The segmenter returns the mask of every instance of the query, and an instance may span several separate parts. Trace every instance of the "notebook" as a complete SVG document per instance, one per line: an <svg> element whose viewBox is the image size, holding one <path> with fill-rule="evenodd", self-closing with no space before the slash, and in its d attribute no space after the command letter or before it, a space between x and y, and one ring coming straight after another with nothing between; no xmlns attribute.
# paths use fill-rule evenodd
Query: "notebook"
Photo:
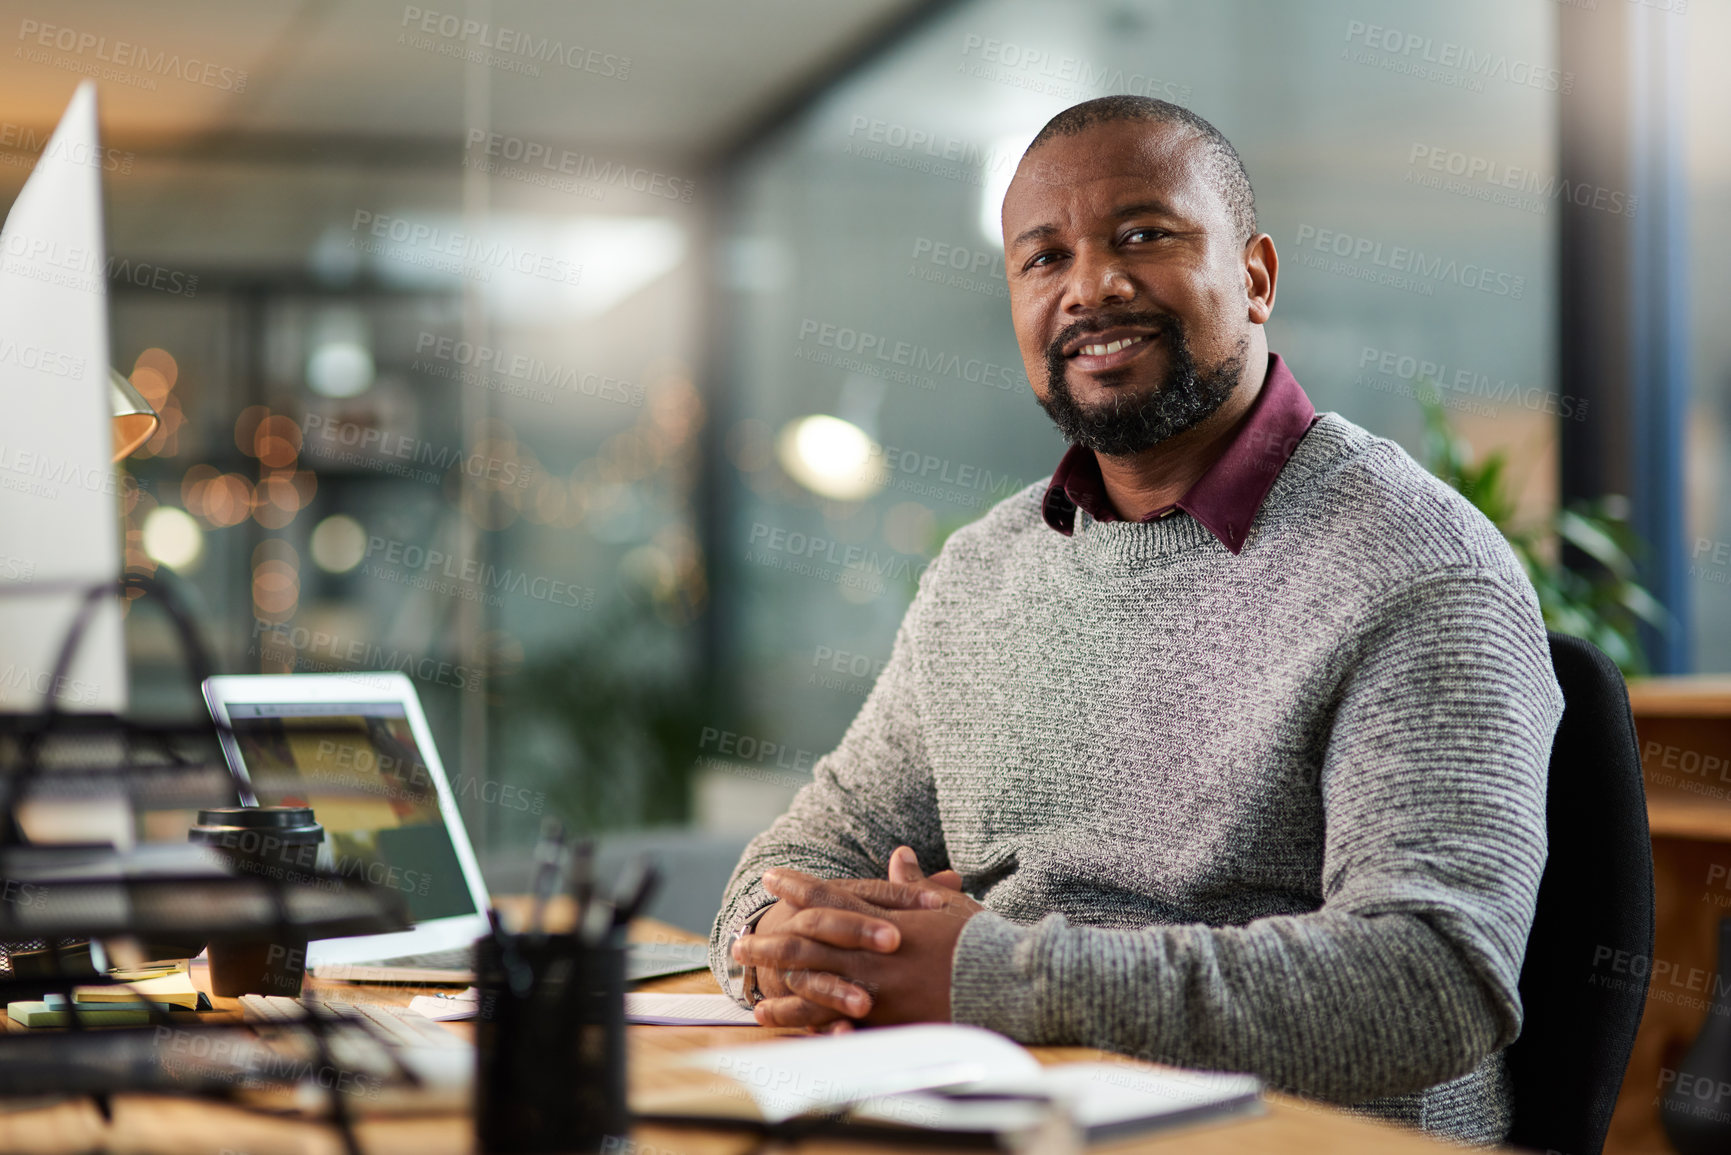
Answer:
<svg viewBox="0 0 1731 1155"><path fill-rule="evenodd" d="M82 1026L98 1026L144 1025L159 1020L161 1013L166 1012L173 1018L197 1019L194 1012L214 1009L209 999L201 994L198 1003L191 1007L152 1002L87 1002L81 1000L70 1004ZM51 995L42 1000L16 1000L7 1005L8 1018L21 1026L31 1028L71 1026L71 1016L64 998Z"/></svg>
<svg viewBox="0 0 1731 1155"><path fill-rule="evenodd" d="M197 1009L201 995L193 984L189 973L184 968L167 974L128 982L124 985L79 986L74 989L74 999L77 1004L125 1004L143 1001L186 1009Z"/></svg>
<svg viewBox="0 0 1731 1155"><path fill-rule="evenodd" d="M1251 1075L1160 1068L1127 1060L1043 1067L1025 1048L994 1032L953 1023L875 1029L704 1051L686 1060L694 1075L662 1089L633 1096L632 1112L645 1121L746 1127L789 1135L847 1134L933 1138L1018 1148L1037 1136L1076 1144L1102 1142L1164 1127L1260 1112L1261 1082Z"/></svg>

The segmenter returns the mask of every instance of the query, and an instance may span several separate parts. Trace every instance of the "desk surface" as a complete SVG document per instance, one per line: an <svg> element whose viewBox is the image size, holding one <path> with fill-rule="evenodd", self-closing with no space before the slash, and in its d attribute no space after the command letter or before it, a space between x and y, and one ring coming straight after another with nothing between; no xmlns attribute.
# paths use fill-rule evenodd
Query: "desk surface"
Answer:
<svg viewBox="0 0 1731 1155"><path fill-rule="evenodd" d="M37 1107L0 1100L0 1151L62 1155L100 1150L155 1155L190 1155L205 1152L239 1155L340 1155L341 1145L333 1129L321 1123L269 1115L228 1105L146 1096L119 1096L113 1103L113 1122L105 1122L88 1098ZM1252 1119L1202 1125L1097 1148L1116 1154L1183 1152L1187 1155L1422 1155L1459 1149L1395 1127L1282 1096L1268 1096L1266 1114ZM797 1033L749 1027L628 1027L630 1080L634 1090L653 1091L676 1077L669 1060L693 1049ZM474 1150L472 1129L465 1114L362 1120L356 1131L368 1155L464 1155ZM758 1142L748 1134L646 1126L633 1129L634 1147L618 1155L746 1155ZM401 1003L430 989L309 981L314 989L345 992L355 1001ZM655 980L636 989L675 992L716 992L713 976L701 972ZM697 941L697 935L644 919L631 934L636 941ZM1105 1052L1081 1048L1032 1048L1039 1060L1047 1064L1113 1058ZM859 1143L807 1142L799 1145L806 1155L871 1149ZM218 1009L239 1017L236 1000L216 999ZM468 1036L469 1025L451 1022L446 1027ZM195 967L195 980L206 973Z"/></svg>

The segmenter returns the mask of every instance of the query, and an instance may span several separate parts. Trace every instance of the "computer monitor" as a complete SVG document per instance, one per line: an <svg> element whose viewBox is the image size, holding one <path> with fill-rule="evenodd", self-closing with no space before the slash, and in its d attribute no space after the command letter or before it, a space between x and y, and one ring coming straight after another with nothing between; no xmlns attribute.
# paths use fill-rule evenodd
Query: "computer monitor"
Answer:
<svg viewBox="0 0 1731 1155"><path fill-rule="evenodd" d="M128 702L119 598L108 596L98 604L66 675L56 680L56 662L90 587L115 587L121 572L118 477L112 465L106 264L101 205L101 146L98 138L95 84L81 83L0 228L0 501L0 713L36 712L51 695L64 711L120 712Z"/></svg>

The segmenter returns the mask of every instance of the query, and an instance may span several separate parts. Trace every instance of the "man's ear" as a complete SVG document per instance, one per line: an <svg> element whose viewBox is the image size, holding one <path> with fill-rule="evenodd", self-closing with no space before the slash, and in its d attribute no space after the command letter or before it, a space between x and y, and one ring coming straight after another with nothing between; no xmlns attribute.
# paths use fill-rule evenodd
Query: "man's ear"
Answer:
<svg viewBox="0 0 1731 1155"><path fill-rule="evenodd" d="M1271 235L1260 233L1246 242L1244 250L1244 268L1247 303L1247 319L1253 324L1265 324L1271 315L1275 298L1279 259Z"/></svg>

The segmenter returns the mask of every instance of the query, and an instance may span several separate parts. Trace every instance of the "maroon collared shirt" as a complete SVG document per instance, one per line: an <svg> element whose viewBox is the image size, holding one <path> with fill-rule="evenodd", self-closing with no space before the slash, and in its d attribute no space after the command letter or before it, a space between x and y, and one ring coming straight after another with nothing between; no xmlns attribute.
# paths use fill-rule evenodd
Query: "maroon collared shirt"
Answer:
<svg viewBox="0 0 1731 1155"><path fill-rule="evenodd" d="M1250 525L1272 485L1299 442L1317 418L1315 407L1277 354L1270 354L1262 390L1219 457L1179 500L1138 520L1148 523L1183 510L1204 525L1234 556L1242 550ZM1046 523L1061 534L1072 535L1078 506L1101 523L1123 520L1111 504L1094 451L1073 444L1062 459L1043 498L1042 514Z"/></svg>

